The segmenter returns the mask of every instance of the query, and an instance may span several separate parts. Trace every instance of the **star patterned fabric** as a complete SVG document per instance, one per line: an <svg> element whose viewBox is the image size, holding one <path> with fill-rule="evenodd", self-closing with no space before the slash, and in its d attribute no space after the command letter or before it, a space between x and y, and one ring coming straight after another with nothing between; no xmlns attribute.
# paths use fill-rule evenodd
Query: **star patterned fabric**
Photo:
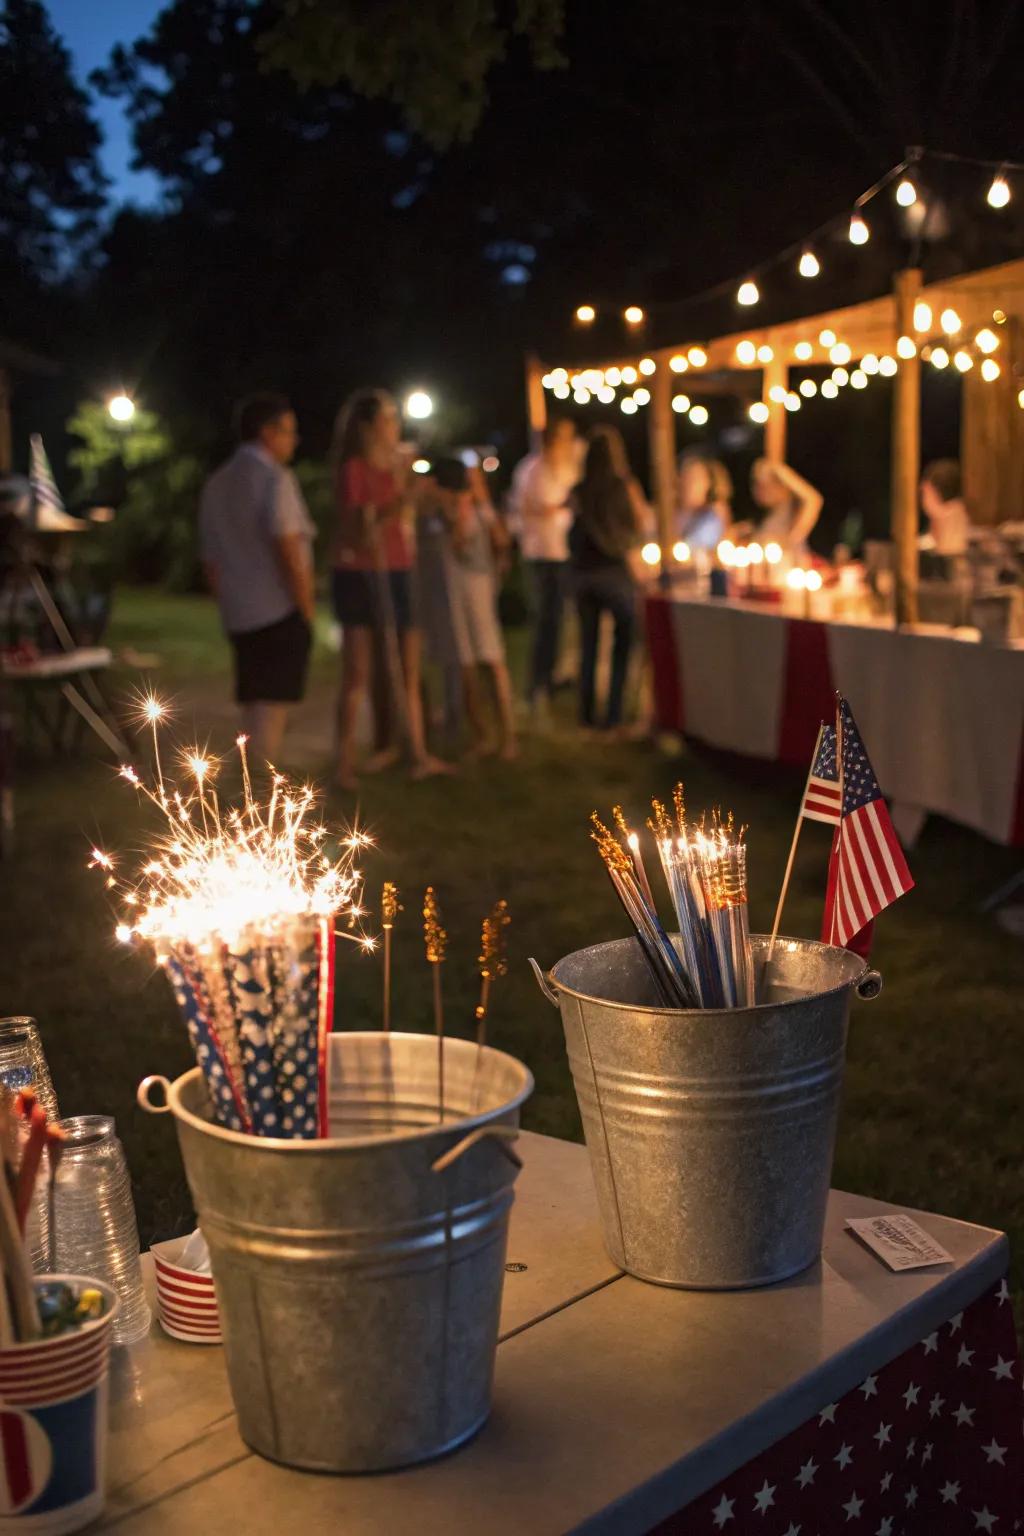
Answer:
<svg viewBox="0 0 1024 1536"><path fill-rule="evenodd" d="M804 1425L649 1532L648 1536L854 1536L1011 1536L1024 1530L1024 1390L1008 1287L1005 1281L835 1402L822 1406Z"/></svg>

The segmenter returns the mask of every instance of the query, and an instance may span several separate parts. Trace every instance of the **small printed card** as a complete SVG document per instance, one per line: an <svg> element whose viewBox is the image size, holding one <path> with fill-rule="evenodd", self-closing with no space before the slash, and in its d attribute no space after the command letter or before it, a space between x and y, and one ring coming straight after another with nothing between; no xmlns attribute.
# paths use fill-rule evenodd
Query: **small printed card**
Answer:
<svg viewBox="0 0 1024 1536"><path fill-rule="evenodd" d="M848 1219L845 1225L874 1252L892 1271L901 1271L954 1262L952 1256L929 1236L916 1221L906 1214L892 1213L875 1217Z"/></svg>

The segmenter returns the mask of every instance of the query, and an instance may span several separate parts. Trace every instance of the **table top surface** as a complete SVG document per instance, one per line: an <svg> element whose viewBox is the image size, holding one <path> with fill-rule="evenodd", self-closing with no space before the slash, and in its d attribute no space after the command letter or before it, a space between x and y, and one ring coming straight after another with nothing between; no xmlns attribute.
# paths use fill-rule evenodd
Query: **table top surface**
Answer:
<svg viewBox="0 0 1024 1536"><path fill-rule="evenodd" d="M519 1144L525 1161L512 1214L506 1275L491 1420L471 1444L438 1462L392 1474L344 1478L296 1472L254 1456L238 1435L220 1348L174 1342L155 1323L148 1340L114 1352L108 1506L99 1528L158 1535L192 1529L209 1536L235 1536L243 1508L246 1536L302 1530L306 1536L342 1529L350 1536L412 1530L424 1536L465 1530L552 1536L570 1532L641 1533L714 1485L981 1295L1007 1269L1007 1239L997 1232L938 1216L920 1216L927 1231L954 1256L953 1265L894 1274L844 1228L846 1218L894 1210L873 1200L832 1191L822 1262L788 1282L756 1292L686 1292L643 1284L621 1273L604 1254L586 1150L580 1146L524 1132Z"/></svg>

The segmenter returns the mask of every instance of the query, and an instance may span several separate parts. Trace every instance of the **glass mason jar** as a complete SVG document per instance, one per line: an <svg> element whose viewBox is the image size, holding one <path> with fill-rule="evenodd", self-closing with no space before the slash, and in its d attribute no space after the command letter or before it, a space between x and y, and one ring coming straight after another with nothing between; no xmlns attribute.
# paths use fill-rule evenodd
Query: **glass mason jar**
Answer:
<svg viewBox="0 0 1024 1536"><path fill-rule="evenodd" d="M66 1118L58 1121L66 1136L56 1178L49 1215L51 1264L56 1273L73 1273L105 1280L117 1293L121 1304L111 1329L114 1343L132 1343L149 1331L151 1315L145 1296L140 1265L138 1233L127 1163L111 1117L91 1115Z"/></svg>
<svg viewBox="0 0 1024 1536"><path fill-rule="evenodd" d="M13 1092L26 1087L33 1087L39 1100L46 1112L48 1121L59 1117L58 1105L36 1022L28 1016L0 1017L0 1081Z"/></svg>

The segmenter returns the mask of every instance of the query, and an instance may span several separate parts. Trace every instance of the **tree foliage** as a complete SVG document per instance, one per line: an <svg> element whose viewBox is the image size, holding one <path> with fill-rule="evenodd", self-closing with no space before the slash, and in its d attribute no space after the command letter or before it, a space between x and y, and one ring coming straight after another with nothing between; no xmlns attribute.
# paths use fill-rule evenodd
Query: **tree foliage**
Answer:
<svg viewBox="0 0 1024 1536"><path fill-rule="evenodd" d="M0 260L7 271L53 278L94 233L106 185L97 159L101 137L84 92L74 82L69 54L55 32L41 0L5 0L0 9Z"/></svg>
<svg viewBox="0 0 1024 1536"><path fill-rule="evenodd" d="M300 86L346 84L364 97L392 102L402 110L410 127L437 150L471 139L488 102L488 77L516 37L526 40L534 67L550 70L566 63L559 46L564 26L564 0L445 0L282 0L277 0L282 14L260 41L261 50L269 65L287 70Z"/></svg>

